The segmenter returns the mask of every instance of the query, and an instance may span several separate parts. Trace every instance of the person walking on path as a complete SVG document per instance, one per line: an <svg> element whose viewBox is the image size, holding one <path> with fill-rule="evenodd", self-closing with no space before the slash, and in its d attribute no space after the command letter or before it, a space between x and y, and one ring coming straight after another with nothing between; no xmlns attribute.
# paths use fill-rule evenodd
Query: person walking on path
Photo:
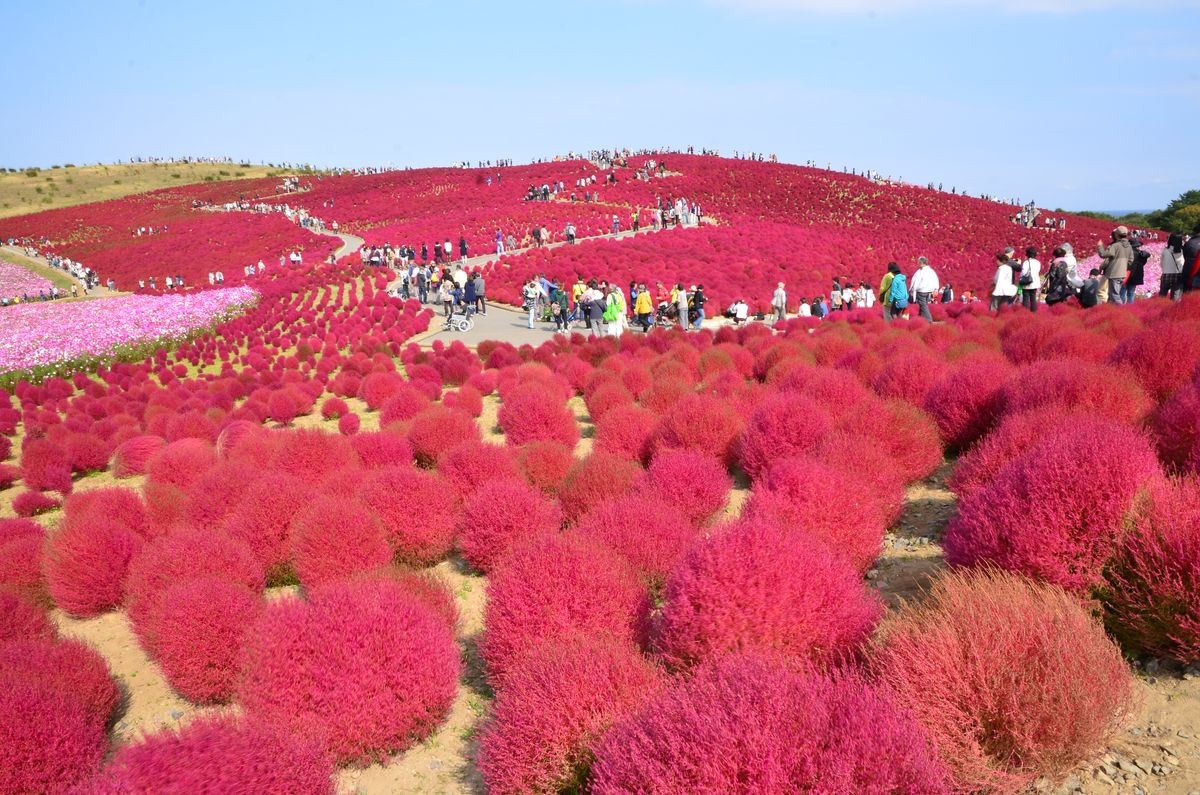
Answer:
<svg viewBox="0 0 1200 795"><path fill-rule="evenodd" d="M1182 234L1174 233L1169 236L1167 244L1161 255L1161 278L1159 295L1163 297L1169 297L1173 300L1179 300L1181 293L1181 287L1180 283L1184 260L1183 255L1184 239Z"/></svg>
<svg viewBox="0 0 1200 795"><path fill-rule="evenodd" d="M773 294L771 305L774 312L774 323L780 323L786 316L786 310L787 300L784 282L779 282Z"/></svg>
<svg viewBox="0 0 1200 795"><path fill-rule="evenodd" d="M696 326L697 329L701 328L705 319L705 312L704 307L707 300L703 291L703 284L692 287L692 305L697 313Z"/></svg>
<svg viewBox="0 0 1200 795"><path fill-rule="evenodd" d="M1022 287L1022 304L1033 313L1037 311L1042 283L1041 273L1042 267L1037 257L1038 251L1033 247L1028 247L1025 252L1026 258L1022 265L1018 284Z"/></svg>
<svg viewBox="0 0 1200 795"><path fill-rule="evenodd" d="M688 294L682 283L678 283L676 289L676 305L680 327L684 331L689 330L689 314Z"/></svg>
<svg viewBox="0 0 1200 795"><path fill-rule="evenodd" d="M894 262L890 262L887 267L887 271L882 278L879 286L878 299L882 309L883 319L890 322L892 318L891 303L890 298L891 286L896 275L900 273L899 265Z"/></svg>
<svg viewBox="0 0 1200 795"><path fill-rule="evenodd" d="M1101 242L1097 247L1098 254L1103 259L1103 274L1107 282L1108 292L1107 299L1109 303L1122 304L1123 300L1121 291L1128 274L1128 268L1133 258L1133 251L1128 239L1129 233L1128 228L1122 225L1113 230L1110 245L1106 246Z"/></svg>
<svg viewBox="0 0 1200 795"><path fill-rule="evenodd" d="M637 323L642 326L644 332L648 332L652 324L651 317L654 311L653 301L651 297L650 293L645 284L640 285L634 305L634 313L637 319Z"/></svg>
<svg viewBox="0 0 1200 795"><path fill-rule="evenodd" d="M1013 269L1008 255L1002 252L996 255L998 266L993 280L994 284L990 307L990 311L996 311L1002 306L1013 303L1017 290L1013 277Z"/></svg>
<svg viewBox="0 0 1200 795"><path fill-rule="evenodd" d="M917 259L919 267L913 275L911 283L912 295L919 307L920 316L932 324L933 320L929 306L940 290L940 284L936 273L931 267L927 258L922 256Z"/></svg>
<svg viewBox="0 0 1200 795"><path fill-rule="evenodd" d="M522 291L524 306L528 314L528 329L535 329L535 319L540 291L532 277L525 285Z"/></svg>
<svg viewBox="0 0 1200 795"><path fill-rule="evenodd" d="M486 315L486 295L485 291L486 285L485 280L481 272L476 272L473 280L475 300L475 310L481 314Z"/></svg>

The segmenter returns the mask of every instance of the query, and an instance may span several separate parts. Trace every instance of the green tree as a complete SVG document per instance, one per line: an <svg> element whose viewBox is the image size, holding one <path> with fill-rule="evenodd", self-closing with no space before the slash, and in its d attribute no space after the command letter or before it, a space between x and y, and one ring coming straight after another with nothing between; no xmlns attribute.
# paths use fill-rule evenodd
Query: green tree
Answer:
<svg viewBox="0 0 1200 795"><path fill-rule="evenodd" d="M1162 210L1151 213L1148 217L1148 221L1152 226L1175 232L1191 233L1200 221L1200 188L1183 193Z"/></svg>

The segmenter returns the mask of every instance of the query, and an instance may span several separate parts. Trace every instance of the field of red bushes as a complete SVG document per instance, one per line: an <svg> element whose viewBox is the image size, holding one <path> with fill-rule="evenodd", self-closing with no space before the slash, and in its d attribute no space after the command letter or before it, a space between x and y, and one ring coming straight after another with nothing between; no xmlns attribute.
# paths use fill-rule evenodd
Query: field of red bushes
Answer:
<svg viewBox="0 0 1200 795"><path fill-rule="evenodd" d="M653 793L1019 793L1073 779L1089 792L1109 781L1196 787L1195 740L1158 743L1142 774L1106 762L1157 696L1129 662L1180 672L1200 661L1200 298L987 314L978 305L937 307L936 324L847 312L842 319L600 338L560 335L536 347L492 341L418 344L432 313L387 295L385 274L362 271L356 259L267 274L255 308L184 345L0 396L0 792L272 792L433 791ZM914 225L891 249L936 255L950 251L932 204L951 198L903 188L839 222L800 183L847 187L855 179L787 167L675 158L682 194L727 210L719 225L523 256L549 273L602 263L631 272L701 273L716 295L795 273L786 248L817 249ZM879 581L896 559L895 537L924 510L914 495L945 482L958 506L928 528L931 553L912 599L899 604ZM809 270L875 268L874 255L855 250L853 260L812 260ZM145 711L146 683L158 682L168 717ZM611 191L633 203L654 185L626 183ZM971 233L991 247L1011 225ZM762 257L749 265L734 253L758 243ZM808 211L824 225L789 223Z"/></svg>

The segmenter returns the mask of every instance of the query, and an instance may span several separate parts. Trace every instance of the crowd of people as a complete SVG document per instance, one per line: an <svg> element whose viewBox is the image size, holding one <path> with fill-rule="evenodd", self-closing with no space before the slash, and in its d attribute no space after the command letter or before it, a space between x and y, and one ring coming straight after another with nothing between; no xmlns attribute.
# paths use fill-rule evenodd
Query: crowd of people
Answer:
<svg viewBox="0 0 1200 795"><path fill-rule="evenodd" d="M706 317L707 298L702 285L678 283L669 288L658 280L652 292L646 283L630 282L627 293L619 284L593 278L585 281L581 275L570 287L539 273L524 284L521 296L530 329L536 328L537 323L553 323L556 331L568 332L580 326L590 333L603 336L621 336L628 328L640 328L644 333L655 327L678 327L685 331L700 328Z"/></svg>

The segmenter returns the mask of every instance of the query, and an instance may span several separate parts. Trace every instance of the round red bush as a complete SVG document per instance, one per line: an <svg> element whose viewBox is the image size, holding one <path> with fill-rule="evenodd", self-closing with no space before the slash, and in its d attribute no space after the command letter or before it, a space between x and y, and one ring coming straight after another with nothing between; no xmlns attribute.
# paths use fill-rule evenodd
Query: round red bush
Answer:
<svg viewBox="0 0 1200 795"><path fill-rule="evenodd" d="M580 438L579 430L574 415L558 395L545 389L539 385L534 384L510 390L503 398L498 414L498 423L504 431L506 442L512 446L542 440L556 441L568 447L574 447Z"/></svg>
<svg viewBox="0 0 1200 795"><path fill-rule="evenodd" d="M689 449L715 456L727 464L733 463L737 440L743 429L742 415L728 402L715 396L699 394L688 394L663 416L655 434L653 445L656 451L666 449Z"/></svg>
<svg viewBox="0 0 1200 795"><path fill-rule="evenodd" d="M435 611L398 584L385 578L338 583L313 590L307 603L293 597L269 605L247 637L238 699L250 717L261 718L304 737L320 738L338 763L367 763L381 760L424 739L446 718L455 697L461 665L452 630Z"/></svg>
<svg viewBox="0 0 1200 795"><path fill-rule="evenodd" d="M301 584L307 588L347 578L354 574L387 566L391 561L391 551L381 523L369 509L348 499L321 495L306 502L293 518L291 525L291 542L295 572Z"/></svg>
<svg viewBox="0 0 1200 795"><path fill-rule="evenodd" d="M173 689L186 699L198 704L221 703L231 699L238 676L238 657L245 632L255 621L261 609L261 599L251 588L218 577L206 576L184 580L168 587L164 592L157 617L155 658Z"/></svg>
<svg viewBox="0 0 1200 795"><path fill-rule="evenodd" d="M387 431L354 433L351 437L351 445L363 467L370 469L378 469L387 467L412 465L413 459L412 449L405 436Z"/></svg>
<svg viewBox="0 0 1200 795"><path fill-rule="evenodd" d="M418 464L425 467L433 467L442 455L462 442L481 439L479 427L474 418L463 412L435 404L414 417L408 431L408 437Z"/></svg>
<svg viewBox="0 0 1200 795"><path fill-rule="evenodd" d="M730 655L698 669L692 676L678 681L610 731L598 745L590 790L598 794L635 793L662 795L685 792L895 793L899 795L932 795L951 791L945 767L938 761L919 725L875 688L852 674L833 679L799 671L781 659L753 654Z"/></svg>
<svg viewBox="0 0 1200 795"><path fill-rule="evenodd" d="M695 524L700 525L710 520L726 506L733 481L723 464L714 457L690 450L664 451L654 457L644 475L639 478L637 485L639 491L653 495L680 512Z"/></svg>
<svg viewBox="0 0 1200 795"><path fill-rule="evenodd" d="M347 437L354 437L358 432L361 426L361 421L358 415L353 413L343 415L339 418L337 427L340 434Z"/></svg>
<svg viewBox="0 0 1200 795"><path fill-rule="evenodd" d="M766 398L750 416L738 442L738 461L747 474L755 480L764 475L772 462L780 458L801 455L812 451L832 429L830 417L815 401L793 394L777 393Z"/></svg>
<svg viewBox="0 0 1200 795"><path fill-rule="evenodd" d="M374 372L367 375L361 380L358 390L358 397L366 403L369 410L374 411L379 410L387 400L391 398L407 384L403 377L394 372Z"/></svg>
<svg viewBox="0 0 1200 795"><path fill-rule="evenodd" d="M593 452L590 456L576 462L560 485L558 493L565 517L571 523L605 500L625 495L642 472L641 467L635 462L602 452Z"/></svg>
<svg viewBox="0 0 1200 795"><path fill-rule="evenodd" d="M292 476L312 486L319 484L328 474L344 467L357 464L358 459L350 442L343 436L313 429L301 429L277 434L280 441L273 460L274 467L279 471Z"/></svg>
<svg viewBox="0 0 1200 795"><path fill-rule="evenodd" d="M72 472L82 474L102 471L107 469L112 452L112 448L103 438L87 433L74 433L67 437L64 443L63 448Z"/></svg>
<svg viewBox="0 0 1200 795"><path fill-rule="evenodd" d="M598 540L627 560L649 584L658 586L673 571L698 535L698 531L686 513L654 496L642 494L631 494L608 499L592 508L576 522L579 534Z"/></svg>
<svg viewBox="0 0 1200 795"><path fill-rule="evenodd" d="M1121 367L1157 401L1162 401L1189 382L1200 358L1200 323L1161 321L1122 340L1109 356L1109 361Z"/></svg>
<svg viewBox="0 0 1200 795"><path fill-rule="evenodd" d="M883 610L878 598L867 591L857 571L848 562L817 545L799 543L793 533L772 522L742 521L725 525L692 549L667 581L663 606L652 642L668 664L679 669L730 652L748 649L767 649L821 665L831 665L852 657L871 633Z"/></svg>
<svg viewBox="0 0 1200 795"><path fill-rule="evenodd" d="M9 681L0 688L0 793L63 793L93 773L99 766L108 748L104 726L89 715L85 706L73 695L36 683Z"/></svg>
<svg viewBox="0 0 1200 795"><path fill-rule="evenodd" d="M405 383L398 391L384 402L380 408L380 424L383 426L412 419L429 407L432 399L425 392L410 383Z"/></svg>
<svg viewBox="0 0 1200 795"><path fill-rule="evenodd" d="M6 540L0 539L0 585L37 600L44 598L45 590L41 570L41 563L43 539L41 534L28 534Z"/></svg>
<svg viewBox="0 0 1200 795"><path fill-rule="evenodd" d="M295 399L290 390L278 390L271 392L267 402L268 416L274 422L284 426L289 426L298 414L299 408Z"/></svg>
<svg viewBox="0 0 1200 795"><path fill-rule="evenodd" d="M230 715L204 715L194 719L181 728L168 727L120 748L105 771L82 788L79 795L114 795L137 792L179 795L200 792L253 793L293 793L297 795L332 795L336 790L333 763L319 741L300 737L263 722Z"/></svg>
<svg viewBox="0 0 1200 795"><path fill-rule="evenodd" d="M499 683L508 668L535 644L578 634L593 637L607 636L637 645L644 637L649 603L635 572L622 558L598 542L573 533L537 537L515 547L491 572L480 651L488 667L491 680Z"/></svg>
<svg viewBox="0 0 1200 795"><path fill-rule="evenodd" d="M633 712L657 691L661 681L658 673L631 645L606 639L585 638L541 645L530 651L509 674L493 706L492 716L481 735L478 766L489 793L513 793L583 791L595 744L614 722Z"/></svg>
<svg viewBox="0 0 1200 795"><path fill-rule="evenodd" d="M97 516L89 519L68 519L57 532L51 535L45 547L42 565L48 591L55 604L73 616L89 618L119 606L123 596L123 584L131 561L144 545L144 538L122 523L114 519Z"/></svg>
<svg viewBox="0 0 1200 795"><path fill-rule="evenodd" d="M511 479L520 477L516 461L509 448L477 440L467 440L452 448L442 456L437 465L437 472L450 483L465 497L477 490L480 486L490 481Z"/></svg>
<svg viewBox="0 0 1200 795"><path fill-rule="evenodd" d="M1012 376L1003 393L1004 411L1014 413L1055 405L1078 411L1089 411L1132 425L1139 424L1153 407L1153 403L1147 394L1127 372L1114 367L1076 361L1043 361L1018 369Z"/></svg>
<svg viewBox="0 0 1200 795"><path fill-rule="evenodd" d="M1041 776L1056 779L1105 750L1134 711L1133 681L1119 651L1076 598L1056 587L1037 584L1022 577L996 572L943 574L923 601L903 607L881 627L874 661L881 680L925 728L954 777L959 791L1022 792Z"/></svg>
<svg viewBox="0 0 1200 795"><path fill-rule="evenodd" d="M649 461L652 446L659 427L659 417L650 410L634 405L620 405L612 408L595 424L595 450L636 461Z"/></svg>
<svg viewBox="0 0 1200 795"><path fill-rule="evenodd" d="M46 438L28 440L23 444L21 458L22 480L28 489L42 491L57 491L67 494L72 489L70 461L64 448Z"/></svg>
<svg viewBox="0 0 1200 795"><path fill-rule="evenodd" d="M946 367L944 360L925 349L920 347L905 347L886 356L882 367L872 380L871 385L875 392L885 399L898 399L903 400L915 406L921 406L932 385L939 379Z"/></svg>
<svg viewBox="0 0 1200 795"><path fill-rule="evenodd" d="M467 494L464 501L458 543L464 558L474 569L487 573L502 558L513 545L533 536L557 532L562 524L562 514L559 504L534 487L514 477L486 481Z"/></svg>
<svg viewBox="0 0 1200 795"><path fill-rule="evenodd" d="M925 395L923 407L936 423L942 439L951 449L964 449L987 434L1000 415L1003 391L1012 369L998 357L968 359L952 366L934 383Z"/></svg>
<svg viewBox="0 0 1200 795"><path fill-rule="evenodd" d="M309 486L298 479L284 474L268 471L249 484L236 508L225 517L220 529L231 538L246 545L261 569L268 572L277 571L290 559L289 541L292 521L297 512L312 498L313 492Z"/></svg>
<svg viewBox="0 0 1200 795"><path fill-rule="evenodd" d="M545 493L555 493L575 463L575 459L572 450L556 442L538 441L519 447L515 454L521 472L529 483Z"/></svg>
<svg viewBox="0 0 1200 795"><path fill-rule="evenodd" d="M22 595L6 587L0 587L0 644L14 639L37 638L53 638L55 632L46 612Z"/></svg>
<svg viewBox="0 0 1200 795"><path fill-rule="evenodd" d="M147 462L147 473L151 481L159 484L170 485L186 490L206 471L217 463L216 453L212 445L202 440L189 438L170 443L164 447Z"/></svg>
<svg viewBox="0 0 1200 795"><path fill-rule="evenodd" d="M19 517L27 518L39 515L61 507L62 502L42 492L34 491L23 491L14 498L12 504L13 512Z"/></svg>
<svg viewBox="0 0 1200 795"><path fill-rule="evenodd" d="M337 397L329 397L322 402L321 409L321 417L326 420L335 419L339 419L350 412L349 408L345 401Z"/></svg>
<svg viewBox="0 0 1200 795"><path fill-rule="evenodd" d="M1193 463L1200 433L1200 384L1187 384L1154 410L1149 419L1149 426L1155 437L1159 454L1165 464L1174 470L1191 471L1195 470Z"/></svg>
<svg viewBox="0 0 1200 795"><path fill-rule="evenodd" d="M456 490L439 475L411 467L392 467L373 471L364 480L357 494L358 501L375 513L382 523L394 556L399 562L418 567L431 565L445 558L452 550L461 508ZM417 499L409 500L397 499L398 492L421 496Z"/></svg>
<svg viewBox="0 0 1200 795"><path fill-rule="evenodd" d="M103 657L93 647L75 639L53 640L45 638L12 639L0 645L0 680L5 686L16 683L30 683L68 695L80 703L91 720L100 727L106 727L120 701L120 692Z"/></svg>
<svg viewBox="0 0 1200 795"><path fill-rule="evenodd" d="M1071 427L1049 435L996 473L991 484L961 500L958 513L949 523L943 542L947 562L956 566L992 565L1056 584L1084 595L1102 582L1101 571L1119 544L1127 516L1140 492L1163 477L1153 450L1145 437L1119 423L1098 421L1089 425ZM1102 485L1089 483L1089 477L1103 477Z"/></svg>

